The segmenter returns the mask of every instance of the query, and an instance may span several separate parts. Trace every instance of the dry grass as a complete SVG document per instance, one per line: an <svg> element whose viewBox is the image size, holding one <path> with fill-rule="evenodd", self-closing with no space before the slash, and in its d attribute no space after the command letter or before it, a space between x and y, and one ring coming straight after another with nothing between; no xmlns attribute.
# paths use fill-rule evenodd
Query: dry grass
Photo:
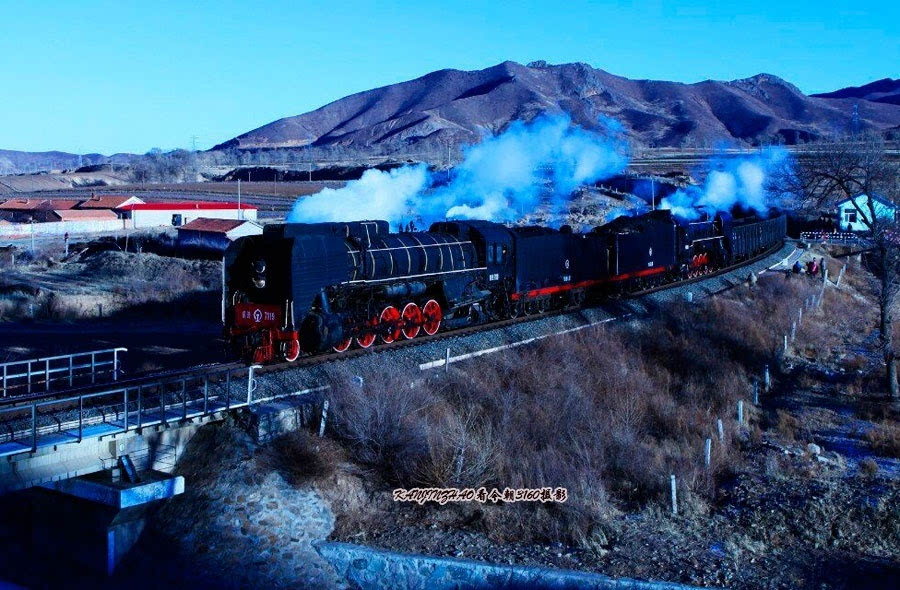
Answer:
<svg viewBox="0 0 900 590"><path fill-rule="evenodd" d="M38 320L73 321L98 318L102 314L104 318L122 311L136 317L143 314L188 317L207 314L214 299L218 298L220 290L220 263L215 261L189 260L146 253L135 253L101 249L74 257L67 262L61 262L45 251L29 262L17 260L16 275L0 282L0 321Z"/></svg>
<svg viewBox="0 0 900 590"><path fill-rule="evenodd" d="M859 468L861 474L868 477L872 477L876 475L879 469L878 465L872 458L867 458L860 462Z"/></svg>
<svg viewBox="0 0 900 590"><path fill-rule="evenodd" d="M775 429L781 438L790 441L795 441L800 430L800 422L795 416L783 410L778 409L776 413Z"/></svg>
<svg viewBox="0 0 900 590"><path fill-rule="evenodd" d="M876 425L865 433L865 438L870 445L873 451L882 456L896 458L900 458L900 426L895 422L886 422Z"/></svg>
<svg viewBox="0 0 900 590"><path fill-rule="evenodd" d="M356 461L377 468L389 486L487 487L566 487L570 498L566 505L485 507L485 527L497 540L560 539L587 543L596 527L610 511L658 505L667 500L669 474L676 474L683 510L704 511L720 479L732 473L740 459L735 418L737 399L750 400L751 376L758 376L764 363L776 368L782 334L790 325L790 312L814 286L803 280L786 281L779 276L762 278L757 287L699 305L675 304L640 322L608 328L591 329L492 356L475 359L448 373L399 373L394 370L368 375L362 387L349 375L336 375L335 433ZM703 466L704 439L714 438L711 470ZM726 424L726 440L720 443L715 433L718 417ZM783 424L792 436L799 425Z"/></svg>
<svg viewBox="0 0 900 590"><path fill-rule="evenodd" d="M260 463L268 470L276 470L282 473L286 480L293 485L298 485L312 478L320 478L330 476L343 459L343 450L332 440L319 438L307 431L302 430L285 434L276 439L269 445L262 448L259 457Z"/></svg>

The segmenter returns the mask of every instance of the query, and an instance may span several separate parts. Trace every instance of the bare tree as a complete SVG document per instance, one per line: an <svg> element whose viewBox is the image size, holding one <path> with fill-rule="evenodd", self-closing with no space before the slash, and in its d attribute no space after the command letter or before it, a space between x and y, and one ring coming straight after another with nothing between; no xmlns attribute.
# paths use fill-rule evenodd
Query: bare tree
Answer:
<svg viewBox="0 0 900 590"><path fill-rule="evenodd" d="M807 146L777 177L780 188L794 197L799 209L833 208L838 203L847 199L856 212L857 218L867 229L875 252L874 269L879 279L880 341L886 367L886 384L892 398L899 399L896 362L892 331L894 307L900 293L900 234L896 216L885 212L893 210L885 207L879 201L897 204L900 200L900 161L888 150L883 138L875 133L825 140ZM857 199L862 194L870 198Z"/></svg>

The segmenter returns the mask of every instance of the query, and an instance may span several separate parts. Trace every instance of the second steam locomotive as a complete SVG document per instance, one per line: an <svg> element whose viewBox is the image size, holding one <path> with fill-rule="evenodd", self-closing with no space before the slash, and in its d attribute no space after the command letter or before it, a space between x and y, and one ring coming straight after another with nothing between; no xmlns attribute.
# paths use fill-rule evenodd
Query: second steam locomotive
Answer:
<svg viewBox="0 0 900 590"><path fill-rule="evenodd" d="M538 226L511 227L488 221L459 220L434 223L427 232L390 232L387 221L268 225L261 236L242 237L229 246L225 256L223 288L223 321L232 352L253 362L294 361L301 355L333 350L342 352L354 345L364 348L452 328L580 305L587 299L684 280L744 261L782 242L786 231L786 216L734 219L725 212L693 223L677 219L665 209L636 216L618 218L587 233L574 233L567 225L557 230Z"/></svg>

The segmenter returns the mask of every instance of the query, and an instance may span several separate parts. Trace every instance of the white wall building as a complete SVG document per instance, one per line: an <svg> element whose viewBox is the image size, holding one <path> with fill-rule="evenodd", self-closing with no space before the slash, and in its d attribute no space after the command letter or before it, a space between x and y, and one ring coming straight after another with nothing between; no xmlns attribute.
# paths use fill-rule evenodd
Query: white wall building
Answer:
<svg viewBox="0 0 900 590"><path fill-rule="evenodd" d="M870 214L869 195L862 194L852 199L845 199L837 204L839 226L842 230L851 231L871 231L868 223ZM874 195L871 200L875 213L876 219L897 220L897 205Z"/></svg>
<svg viewBox="0 0 900 590"><path fill-rule="evenodd" d="M126 205L120 208L131 220L134 228L142 228L168 226L179 227L198 218L245 220L255 221L257 217L257 208L252 205L222 202L172 202L168 203L143 203Z"/></svg>

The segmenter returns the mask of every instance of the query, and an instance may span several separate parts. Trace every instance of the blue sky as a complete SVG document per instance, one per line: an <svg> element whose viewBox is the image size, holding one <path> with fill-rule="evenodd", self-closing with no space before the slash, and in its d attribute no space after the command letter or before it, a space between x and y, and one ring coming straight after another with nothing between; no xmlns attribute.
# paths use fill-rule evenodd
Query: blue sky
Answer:
<svg viewBox="0 0 900 590"><path fill-rule="evenodd" d="M413 78L440 68L479 69L508 59L524 63L541 58L552 63L581 61L622 76L694 82L706 79L735 79L763 72L780 75L810 94L900 75L900 10L896 2L770 0L702 2L588 2L575 0L543 2L464 2L420 0L416 2L191 2L0 1L0 94L0 148L36 151L55 149L77 152L144 152L152 148L190 147L194 135L201 150L278 118L302 113L354 92Z"/></svg>

